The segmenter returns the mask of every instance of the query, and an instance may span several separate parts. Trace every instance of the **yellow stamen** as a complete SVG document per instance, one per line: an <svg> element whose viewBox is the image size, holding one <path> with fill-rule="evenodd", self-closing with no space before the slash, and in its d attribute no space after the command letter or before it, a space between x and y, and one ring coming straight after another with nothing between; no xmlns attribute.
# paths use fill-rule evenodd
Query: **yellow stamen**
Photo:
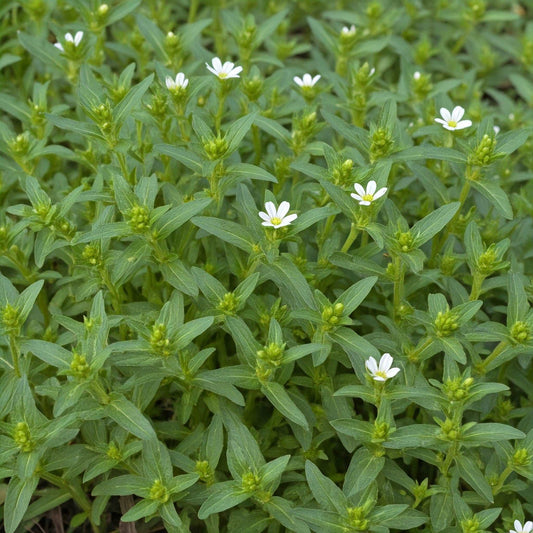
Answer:
<svg viewBox="0 0 533 533"><path fill-rule="evenodd" d="M277 217L272 217L270 221L273 225L278 225L282 223L282 219Z"/></svg>
<svg viewBox="0 0 533 533"><path fill-rule="evenodd" d="M453 127L451 128L455 128L457 126L457 122L452 120L451 120L449 121L448 122L448 126Z"/></svg>
<svg viewBox="0 0 533 533"><path fill-rule="evenodd" d="M362 196L362 199L365 201L372 202L374 198L372 194L366 194Z"/></svg>
<svg viewBox="0 0 533 533"><path fill-rule="evenodd" d="M222 79L227 78L228 74L225 72L220 72L218 75L219 78Z"/></svg>

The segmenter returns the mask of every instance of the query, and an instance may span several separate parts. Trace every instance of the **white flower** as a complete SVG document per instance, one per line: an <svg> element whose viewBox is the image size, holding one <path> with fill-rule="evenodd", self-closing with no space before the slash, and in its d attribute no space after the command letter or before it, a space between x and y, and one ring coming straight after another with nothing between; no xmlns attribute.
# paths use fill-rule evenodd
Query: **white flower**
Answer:
<svg viewBox="0 0 533 533"><path fill-rule="evenodd" d="M74 38L71 33L66 33L64 37L65 41L73 43L76 48L80 43L83 37L84 33L83 31L79 31L75 34ZM53 45L61 51L65 51L61 43L58 42Z"/></svg>
<svg viewBox="0 0 533 533"><path fill-rule="evenodd" d="M375 358L371 357L365 361L365 366L375 381L385 381L395 376L402 369L395 367L391 368L393 361L392 356L388 353L384 353L380 359L379 366Z"/></svg>
<svg viewBox="0 0 533 533"><path fill-rule="evenodd" d="M354 184L354 188L357 193L351 193L351 195L354 199L358 200L360 205L369 206L372 202L381 197L388 191L387 187L383 187L376 192L377 185L375 180L369 181L365 190L363 186L358 183Z"/></svg>
<svg viewBox="0 0 533 533"><path fill-rule="evenodd" d="M277 210L273 202L270 201L265 203L266 212L259 212L259 216L263 219L262 225L277 228L283 227L288 225L297 218L296 214L286 216L290 208L290 203L286 201L281 202Z"/></svg>
<svg viewBox="0 0 533 533"><path fill-rule="evenodd" d="M368 75L368 77L369 77L373 76L376 70L374 67L372 67Z"/></svg>
<svg viewBox="0 0 533 533"><path fill-rule="evenodd" d="M189 80L185 77L184 73L181 72L176 75L175 81L171 76L166 76L165 82L168 89L171 90L175 90L179 88L184 89L188 86Z"/></svg>
<svg viewBox="0 0 533 533"><path fill-rule="evenodd" d="M307 73L305 74L304 74L302 78L296 76L292 79L297 85L303 88L304 87L312 87L318 82L321 77L321 75L317 75L314 77Z"/></svg>
<svg viewBox="0 0 533 533"><path fill-rule="evenodd" d="M445 108L440 108L440 113L442 118L435 118L434 120L439 123L443 125L444 128L451 131L463 129L471 126L472 122L469 120L461 120L464 114L465 110L460 106L456 106L451 113Z"/></svg>
<svg viewBox="0 0 533 533"><path fill-rule="evenodd" d="M501 129L499 126L495 125L493 126L493 130L496 136L500 131Z"/></svg>
<svg viewBox="0 0 533 533"><path fill-rule="evenodd" d="M348 36L352 36L356 34L356 29L355 25L352 24L349 29L347 26L344 26L341 31L342 34Z"/></svg>
<svg viewBox="0 0 533 533"><path fill-rule="evenodd" d="M533 529L533 522L531 521L526 522L523 526L519 520L515 520L514 525L515 530L510 530L510 532L508 533L530 533Z"/></svg>
<svg viewBox="0 0 533 533"><path fill-rule="evenodd" d="M212 66L207 63L206 64L207 69L214 74L220 79L235 78L240 78L239 74L244 68L240 66L235 67L234 63L227 61L223 65L219 57L214 57L212 60Z"/></svg>
<svg viewBox="0 0 533 533"><path fill-rule="evenodd" d="M421 76L421 73L418 71L417 71L413 74L413 78L416 80L419 80Z"/></svg>

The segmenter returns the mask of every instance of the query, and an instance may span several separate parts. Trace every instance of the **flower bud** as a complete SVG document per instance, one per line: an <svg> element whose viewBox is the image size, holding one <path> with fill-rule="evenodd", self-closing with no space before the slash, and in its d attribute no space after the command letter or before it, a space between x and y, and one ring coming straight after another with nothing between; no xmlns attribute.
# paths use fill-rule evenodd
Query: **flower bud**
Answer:
<svg viewBox="0 0 533 533"><path fill-rule="evenodd" d="M516 321L512 326L510 330L510 334L513 341L517 344L526 344L531 338L531 330L528 324L522 321Z"/></svg>
<svg viewBox="0 0 533 533"><path fill-rule="evenodd" d="M245 473L242 477L242 487L243 491L248 492L253 492L260 488L261 478L256 474L250 471Z"/></svg>
<svg viewBox="0 0 533 533"><path fill-rule="evenodd" d="M437 336L442 337L450 336L454 331L458 329L459 325L453 312L448 309L446 312L438 312L437 316L434 322L435 327Z"/></svg>
<svg viewBox="0 0 533 533"><path fill-rule="evenodd" d="M228 143L224 138L219 135L215 139L204 141L203 146L207 156L211 160L216 160L222 158L228 150Z"/></svg>
<svg viewBox="0 0 533 533"><path fill-rule="evenodd" d="M122 454L119 448L114 442L110 442L106 451L106 453L107 457L113 460L118 461L122 460Z"/></svg>
<svg viewBox="0 0 533 533"><path fill-rule="evenodd" d="M170 493L161 480L157 479L153 483L150 489L149 496L150 499L155 500L161 503L166 503L170 497Z"/></svg>
<svg viewBox="0 0 533 533"><path fill-rule="evenodd" d="M35 447L35 443L31 436L30 428L26 422L18 422L15 427L12 434L12 437L19 449L23 452L28 453L32 451Z"/></svg>
<svg viewBox="0 0 533 533"><path fill-rule="evenodd" d="M75 351L73 351L72 361L70 365L70 373L76 378L80 380L86 380L90 373L90 367L87 362L85 355L79 354Z"/></svg>
<svg viewBox="0 0 533 533"><path fill-rule="evenodd" d="M233 315L236 313L238 306L239 301L235 294L231 292L227 292L224 296L222 300L220 300L217 309L223 312L224 314Z"/></svg>
<svg viewBox="0 0 533 533"><path fill-rule="evenodd" d="M130 209L128 213L128 224L137 232L143 232L150 228L150 211L148 207L136 204Z"/></svg>

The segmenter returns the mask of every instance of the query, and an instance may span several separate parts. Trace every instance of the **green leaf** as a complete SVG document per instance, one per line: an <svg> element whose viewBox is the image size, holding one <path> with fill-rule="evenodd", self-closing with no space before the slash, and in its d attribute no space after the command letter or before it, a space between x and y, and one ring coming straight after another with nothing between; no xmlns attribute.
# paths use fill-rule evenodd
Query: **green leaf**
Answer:
<svg viewBox="0 0 533 533"><path fill-rule="evenodd" d="M305 473L307 482L315 499L319 505L327 510L343 514L348 506L348 500L339 487L330 479L322 474L318 467L308 459L305 463Z"/></svg>
<svg viewBox="0 0 533 533"><path fill-rule="evenodd" d="M338 512L326 511L308 508L296 508L294 511L294 515L310 525L314 531L322 533L346 533L346 529L345 525L341 523L341 519Z"/></svg>
<svg viewBox="0 0 533 533"><path fill-rule="evenodd" d="M228 143L228 148L227 155L238 149L244 137L247 133L258 115L257 112L252 112L234 121L226 133L226 140Z"/></svg>
<svg viewBox="0 0 533 533"><path fill-rule="evenodd" d="M230 165L226 168L226 173L229 175L233 175L241 177L244 179L258 180L271 182L275 183L279 182L278 181L275 176L266 170L258 166L246 163L240 163L236 164Z"/></svg>
<svg viewBox="0 0 533 533"><path fill-rule="evenodd" d="M489 502L493 503L494 501L492 489L483 474L474 461L463 455L459 455L455 459L456 464L460 475L479 495Z"/></svg>
<svg viewBox="0 0 533 533"><path fill-rule="evenodd" d="M173 259L166 263L161 263L160 266L161 273L163 274L164 280L176 289L190 296L195 297L198 295L198 287L191 273L190 268L186 267L183 262L178 259Z"/></svg>
<svg viewBox="0 0 533 533"><path fill-rule="evenodd" d="M236 506L243 502L251 497L251 493L243 492L242 487L237 481L226 481L214 485L209 488L207 500L201 506L198 512L198 517L202 520L206 519L212 514L221 512Z"/></svg>
<svg viewBox="0 0 533 533"><path fill-rule="evenodd" d="M353 419L339 419L330 421L330 424L339 432L350 436L361 442L366 442L368 443L372 442L374 430L374 425L369 422Z"/></svg>
<svg viewBox="0 0 533 533"><path fill-rule="evenodd" d="M437 438L437 435L440 430L439 426L427 424L417 424L399 428L387 438L389 439L382 445L387 448L398 449L423 447L430 447L435 445L440 442Z"/></svg>
<svg viewBox="0 0 533 533"><path fill-rule="evenodd" d="M113 110L113 117L115 125L119 129L129 115L140 107L140 104L143 96L151 84L154 78L154 74L151 74L143 80L137 85L133 86Z"/></svg>
<svg viewBox="0 0 533 533"><path fill-rule="evenodd" d="M23 291L18 298L17 307L19 307L19 316L22 321L25 321L30 313L41 290L44 284L44 280L39 280L32 284Z"/></svg>
<svg viewBox="0 0 533 533"><path fill-rule="evenodd" d="M69 369L72 361L72 353L59 345L50 342L39 340L31 339L23 342L21 349L24 353L31 352L40 359L50 365L60 369Z"/></svg>
<svg viewBox="0 0 533 533"><path fill-rule="evenodd" d="M47 65L59 70L63 71L66 65L65 60L61 55L60 51L49 42L32 36L22 32L18 32L18 38L23 47L33 56L37 58Z"/></svg>
<svg viewBox="0 0 533 533"><path fill-rule="evenodd" d="M45 114L48 122L62 129L83 135L83 137L88 136L105 142L105 138L101 134L97 126L91 123L78 121L50 114Z"/></svg>
<svg viewBox="0 0 533 533"><path fill-rule="evenodd" d="M513 211L508 196L498 184L494 182L483 180L479 181L471 181L472 186L488 200L497 210L502 216L509 220L513 220Z"/></svg>
<svg viewBox="0 0 533 533"><path fill-rule="evenodd" d="M395 162L402 162L422 160L430 159L447 161L453 163L463 163L467 161L465 155L458 151L449 148L421 145L423 146L414 146L395 153L388 157Z"/></svg>
<svg viewBox="0 0 533 533"><path fill-rule="evenodd" d="M180 162L188 168L203 176L203 166L204 162L203 159L193 152L187 149L167 144L157 144L153 147L156 152L173 158Z"/></svg>
<svg viewBox="0 0 533 533"><path fill-rule="evenodd" d="M246 227L238 223L213 217L205 217L201 216L192 218L191 222L208 233L217 237L249 253L251 252L255 243L255 239Z"/></svg>
<svg viewBox="0 0 533 533"><path fill-rule="evenodd" d="M430 516L433 529L437 532L443 531L450 523L454 515L453 510L453 498L450 491L446 489L446 492L442 492L431 495L430 506Z"/></svg>
<svg viewBox="0 0 533 533"><path fill-rule="evenodd" d="M487 446L491 447L493 442L515 439L521 439L525 438L525 434L516 428L508 425L497 423L479 423L464 432L462 439L463 443L468 445Z"/></svg>
<svg viewBox="0 0 533 533"><path fill-rule="evenodd" d="M163 33L154 22L141 14L139 12L135 17L138 28L148 43L154 50L158 58L166 64L170 63L171 61L165 49L164 44L165 37Z"/></svg>
<svg viewBox="0 0 533 533"><path fill-rule="evenodd" d="M142 477L134 475L120 475L104 481L95 486L91 494L95 496L102 495L114 495L118 496L135 494L140 496L148 494L150 487L150 482L146 479Z"/></svg>
<svg viewBox="0 0 533 533"><path fill-rule="evenodd" d="M109 396L110 400L105 409L105 413L118 424L127 431L141 439L155 439L156 435L154 429L138 408L121 394L112 391Z"/></svg>
<svg viewBox="0 0 533 533"><path fill-rule="evenodd" d="M362 447L355 452L351 460L345 476L344 485L343 490L349 497L365 489L371 483L375 480L385 465L385 457L379 457L370 452L366 447Z"/></svg>
<svg viewBox="0 0 533 533"><path fill-rule="evenodd" d="M429 214L421 220L417 222L412 226L411 233L413 235L417 248L429 240L444 228L457 212L460 206L460 202L452 202L452 203L442 206Z"/></svg>
<svg viewBox="0 0 533 533"><path fill-rule="evenodd" d="M283 386L276 382L264 382L261 387L261 391L277 410L287 418L296 424L305 428L308 429L308 423L306 418L290 397Z"/></svg>
<svg viewBox="0 0 533 533"><path fill-rule="evenodd" d="M126 522L130 522L138 520L141 518L148 517L155 513L161 504L158 500L144 499L137 503L132 507L121 517L121 521Z"/></svg>
<svg viewBox="0 0 533 533"><path fill-rule="evenodd" d="M12 477L8 485L4 505L4 525L6 533L14 533L17 528L24 517L32 496L38 484L39 480L39 476L33 476L25 479L20 479L17 477Z"/></svg>
<svg viewBox="0 0 533 533"><path fill-rule="evenodd" d="M336 303L342 303L344 306L344 315L349 316L361 304L372 289L377 281L377 276L373 276L364 279L354 284L339 296Z"/></svg>
<svg viewBox="0 0 533 533"><path fill-rule="evenodd" d="M179 206L172 208L160 217L154 226L158 239L166 239L171 233L175 231L197 214L207 207L212 202L212 198L201 198L199 199L195 199L189 202L186 202Z"/></svg>

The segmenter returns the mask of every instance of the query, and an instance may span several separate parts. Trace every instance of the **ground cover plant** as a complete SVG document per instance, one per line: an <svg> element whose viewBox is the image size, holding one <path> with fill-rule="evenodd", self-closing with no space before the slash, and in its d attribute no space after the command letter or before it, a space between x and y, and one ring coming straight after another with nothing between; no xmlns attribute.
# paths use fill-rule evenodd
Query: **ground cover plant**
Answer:
<svg viewBox="0 0 533 533"><path fill-rule="evenodd" d="M533 512L533 329L532 240L533 5L512 0L288 1L5 0L0 7L0 511L4 531L254 532L531 532Z"/></svg>

